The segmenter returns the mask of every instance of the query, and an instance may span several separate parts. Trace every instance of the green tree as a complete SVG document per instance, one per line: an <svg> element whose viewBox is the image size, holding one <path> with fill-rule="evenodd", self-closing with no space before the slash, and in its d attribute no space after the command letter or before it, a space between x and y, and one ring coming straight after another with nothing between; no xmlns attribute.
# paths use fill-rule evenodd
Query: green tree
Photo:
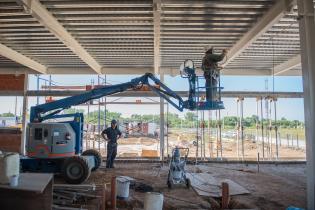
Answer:
<svg viewBox="0 0 315 210"><path fill-rule="evenodd" d="M192 112L187 112L185 115L185 120L189 121L193 121L197 120L197 116L196 113Z"/></svg>
<svg viewBox="0 0 315 210"><path fill-rule="evenodd" d="M14 117L15 115L13 113L9 112L7 113L0 114L0 116L5 117Z"/></svg>

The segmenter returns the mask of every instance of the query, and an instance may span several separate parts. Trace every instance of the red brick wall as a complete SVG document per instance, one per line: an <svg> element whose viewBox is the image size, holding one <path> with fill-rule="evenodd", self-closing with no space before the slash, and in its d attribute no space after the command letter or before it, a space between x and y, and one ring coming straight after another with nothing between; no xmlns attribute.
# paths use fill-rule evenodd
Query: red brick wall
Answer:
<svg viewBox="0 0 315 210"><path fill-rule="evenodd" d="M24 89L24 74L16 76L17 75L11 74L0 74L0 90L3 91L23 91Z"/></svg>
<svg viewBox="0 0 315 210"><path fill-rule="evenodd" d="M5 133L0 133L0 150L3 151L12 152L16 152L20 153L21 141L21 134Z"/></svg>

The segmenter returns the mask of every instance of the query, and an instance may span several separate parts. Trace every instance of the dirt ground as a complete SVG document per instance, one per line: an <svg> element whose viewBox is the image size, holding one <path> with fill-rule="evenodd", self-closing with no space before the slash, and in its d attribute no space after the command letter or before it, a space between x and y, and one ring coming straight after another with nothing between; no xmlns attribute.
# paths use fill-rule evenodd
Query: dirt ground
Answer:
<svg viewBox="0 0 315 210"><path fill-rule="evenodd" d="M231 208L240 209L284 210L289 206L294 206L302 208L306 208L306 182L305 163L287 164L261 164L259 173L255 164L247 165L243 164L221 163L209 163L200 165L187 165L187 172L205 172L217 177L230 179L249 190L250 194L244 195L232 196ZM99 184L110 183L111 176L118 176L122 175L134 178L139 182L152 186L154 190L163 193L164 197L164 210L205 209L215 209L218 200L198 196L193 189L188 189L184 186L169 190L166 184L168 169L167 163L163 166L159 163L116 162L115 169L106 169L102 167L98 170L92 173L87 182ZM144 193L138 192L130 189L130 198L128 202L118 202L119 209L124 209L143 208Z"/></svg>
<svg viewBox="0 0 315 210"><path fill-rule="evenodd" d="M198 153L199 157L213 158L216 159L217 157L221 158L221 147L222 149L222 159L235 160L242 159L241 139L239 143L239 156L237 156L237 142L235 138L222 138L222 145L217 139L213 133L210 140L206 132L203 149L201 146L201 138L199 132ZM158 157L160 154L160 143L159 139L151 138L143 136L144 137L136 137L122 138L118 140L118 157L149 157L145 155L150 152L150 157ZM189 148L189 157L196 157L197 146L193 144L196 142L196 133L194 129L184 129L182 130L170 130L165 138L165 156L170 155L173 148L178 147L184 147ZM252 140L246 139L244 141L244 160L257 160L259 152L260 160L277 160L277 149L275 144L270 145L267 138L265 138L264 147L264 153L262 142L258 143ZM278 160L305 160L306 156L305 147L305 141L300 139L298 144L296 139L291 140L282 139L280 145L280 140L278 140ZM84 146L88 148L94 148L98 149L98 142L89 141L84 143ZM106 156L105 144L103 142L100 146L102 155ZM299 148L295 145L300 145Z"/></svg>

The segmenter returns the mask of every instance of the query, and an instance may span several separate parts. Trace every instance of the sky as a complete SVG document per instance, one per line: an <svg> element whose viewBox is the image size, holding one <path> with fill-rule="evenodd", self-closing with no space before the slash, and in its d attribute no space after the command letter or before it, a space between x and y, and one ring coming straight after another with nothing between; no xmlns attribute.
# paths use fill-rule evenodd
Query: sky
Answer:
<svg viewBox="0 0 315 210"><path fill-rule="evenodd" d="M274 83L272 77L260 76L221 76L221 85L225 90L232 91L274 91L298 91L302 91L302 78L297 76L282 76L274 77ZM304 121L304 114L303 99L279 99L277 103L277 119L284 117L291 120L297 120ZM159 105L108 105L107 108L111 111L119 112L123 114L123 116L129 116L133 114L159 114ZM91 84L91 82L98 83L97 75L52 75L52 81L58 85L84 85ZM165 84L169 86L172 90L188 90L188 84L187 80L178 76L177 77L165 76ZM0 113L9 112L15 113L15 97L0 97ZM225 108L221 113L222 116L231 115L236 115L236 99L230 98L223 98ZM244 117L256 114L256 100L246 98L244 101ZM130 75L126 76L108 75L107 78L107 82L111 84L118 84L129 80L140 75ZM36 90L37 86L37 81L35 75L30 75L29 80L29 90ZM17 113L20 114L22 109L22 98L18 96ZM182 118L186 112L180 112L171 106L169 106L170 112L179 114ZM130 101L135 102L136 99L140 99L145 102L149 99L139 98L125 98L118 101ZM36 97L31 97L29 100L29 107L35 105L36 105ZM48 82L41 80L39 85L48 85ZM40 77L44 79L49 79L49 75L44 75ZM97 110L98 106L93 106L90 110ZM40 97L40 103L44 103L44 98ZM109 98L106 100L117 100L117 98ZM85 107L81 106L76 108L88 109ZM159 100L157 97L153 100ZM266 86L266 79L268 84Z"/></svg>

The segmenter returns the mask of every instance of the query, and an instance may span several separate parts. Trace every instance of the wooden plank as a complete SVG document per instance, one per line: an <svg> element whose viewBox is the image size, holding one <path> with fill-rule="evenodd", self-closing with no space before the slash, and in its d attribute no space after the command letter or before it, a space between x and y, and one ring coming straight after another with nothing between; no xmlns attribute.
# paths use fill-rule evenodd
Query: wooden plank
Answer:
<svg viewBox="0 0 315 210"><path fill-rule="evenodd" d="M230 199L229 190L229 186L226 182L222 182L222 207L223 209L227 209L229 205Z"/></svg>

